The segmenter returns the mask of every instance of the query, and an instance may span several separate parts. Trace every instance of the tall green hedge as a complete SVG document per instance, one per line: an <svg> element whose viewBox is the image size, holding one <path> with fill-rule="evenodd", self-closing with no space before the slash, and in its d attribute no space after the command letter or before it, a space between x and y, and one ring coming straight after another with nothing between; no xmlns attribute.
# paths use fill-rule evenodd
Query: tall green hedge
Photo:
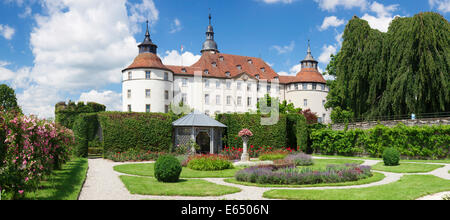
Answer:
<svg viewBox="0 0 450 220"><path fill-rule="evenodd" d="M77 116L83 113L90 113L103 112L106 110L106 106L97 103L91 102L87 102L87 104L84 104L84 102L79 102L76 104L73 102L69 101L67 105L65 102L56 103L55 108L55 122L56 122L70 129L72 129L76 119L77 119Z"/></svg>
<svg viewBox="0 0 450 220"><path fill-rule="evenodd" d="M312 145L311 146L316 153L344 155L368 155L380 158L385 148L390 147L396 148L402 156L410 158L429 158L433 159L442 158L448 158L450 150L450 125L420 126L409 127L401 124L391 128L382 125L378 125L373 128L366 130L357 129L344 131L337 131L329 129L322 129L314 130L311 134Z"/></svg>
<svg viewBox="0 0 450 220"><path fill-rule="evenodd" d="M85 113L78 115L73 125L73 129L75 140L76 145L74 151L74 155L80 157L87 157L88 155L89 141L92 141L95 137L99 127L99 121L98 123L97 113Z"/></svg>
<svg viewBox="0 0 450 220"><path fill-rule="evenodd" d="M227 126L223 143L227 146L236 147L242 146L242 139L238 135L239 131L243 129L243 128L247 128L252 131L253 135L249 140L249 145L254 145L255 147L270 146L274 148L286 147L286 138L287 134L286 129L286 115L281 115L277 124L268 126L266 125L261 125L261 114L251 114L247 113L243 114L236 114L220 114L216 116L216 119Z"/></svg>
<svg viewBox="0 0 450 220"><path fill-rule="evenodd" d="M105 154L113 152L124 152L131 149L158 152L167 152L171 150L172 142L172 122L175 116L170 114L156 113L135 113L113 112L100 112L98 116L102 131L104 152Z"/></svg>

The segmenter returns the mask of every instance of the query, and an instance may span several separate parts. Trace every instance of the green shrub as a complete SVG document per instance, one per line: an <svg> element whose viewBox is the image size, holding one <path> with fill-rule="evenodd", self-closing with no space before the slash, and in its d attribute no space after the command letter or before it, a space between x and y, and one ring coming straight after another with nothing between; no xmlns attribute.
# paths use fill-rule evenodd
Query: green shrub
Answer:
<svg viewBox="0 0 450 220"><path fill-rule="evenodd" d="M374 157L381 157L386 146L394 147L398 150L400 154L408 158L431 159L448 158L450 151L450 125L418 126L409 127L399 123L396 127L387 127L382 125L378 125L368 130L355 129L343 131L339 131L328 129L313 129L310 136L312 142L311 146L315 153L323 154L352 156L353 155L368 155Z"/></svg>
<svg viewBox="0 0 450 220"><path fill-rule="evenodd" d="M386 148L383 153L383 159L385 166L395 166L399 165L400 155L398 151L394 148L390 147L392 148Z"/></svg>
<svg viewBox="0 0 450 220"><path fill-rule="evenodd" d="M90 113L88 114L82 114L78 115L73 125L73 129L75 140L74 155L78 157L88 157L89 142L94 140L98 129L99 124L96 113Z"/></svg>
<svg viewBox="0 0 450 220"><path fill-rule="evenodd" d="M172 150L172 121L175 120L174 116L170 114L156 113L135 113L113 112L103 112L98 114L98 118L101 125L103 141L104 153L109 153L126 152L132 149L136 149L137 151L168 152Z"/></svg>
<svg viewBox="0 0 450 220"><path fill-rule="evenodd" d="M259 160L263 161L268 160L278 160L283 159L288 155L284 153L265 153L260 156L259 155Z"/></svg>
<svg viewBox="0 0 450 220"><path fill-rule="evenodd" d="M92 102L87 102L86 106L83 102L79 102L76 104L73 102L69 101L67 105L65 102L56 103L55 108L55 122L56 122L70 129L73 129L73 127L78 116L83 113L94 113L101 112L105 111L106 107L104 105Z"/></svg>
<svg viewBox="0 0 450 220"><path fill-rule="evenodd" d="M159 181L162 182L177 182L179 179L180 174L182 170L181 164L180 163L178 159L173 156L169 155L164 155L159 157L155 164L154 173L155 178Z"/></svg>
<svg viewBox="0 0 450 220"><path fill-rule="evenodd" d="M264 117L260 114L248 114L250 113L240 114L235 113L233 114L220 114L216 116L216 119L227 126L226 132L224 134L223 142L225 146L232 147L237 147L242 146L242 139L238 135L239 131L241 131L244 127L252 131L253 135L249 140L248 146L252 145L256 147L268 146L272 146L274 148L280 148L286 146L286 115L280 115L279 120L276 124L272 125L261 125L261 118Z"/></svg>
<svg viewBox="0 0 450 220"><path fill-rule="evenodd" d="M233 164L229 161L223 156L217 155L199 155L188 158L187 167L194 170L207 171L221 170L233 168Z"/></svg>

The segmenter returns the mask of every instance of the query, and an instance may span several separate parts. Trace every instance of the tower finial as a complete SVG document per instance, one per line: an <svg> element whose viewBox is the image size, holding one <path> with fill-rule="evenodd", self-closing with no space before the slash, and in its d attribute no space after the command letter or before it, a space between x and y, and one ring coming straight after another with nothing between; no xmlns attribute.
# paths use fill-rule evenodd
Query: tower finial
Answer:
<svg viewBox="0 0 450 220"><path fill-rule="evenodd" d="M209 25L211 25L211 21L212 17L211 14L211 10L209 7Z"/></svg>
<svg viewBox="0 0 450 220"><path fill-rule="evenodd" d="M146 32L146 36L145 34L146 38L148 36L149 37L150 36L149 31L149 22L147 19L146 24L147 24L146 27L147 25L146 29L147 27Z"/></svg>
<svg viewBox="0 0 450 220"><path fill-rule="evenodd" d="M311 54L310 41L310 39L308 39L308 46L307 53L310 54Z"/></svg>

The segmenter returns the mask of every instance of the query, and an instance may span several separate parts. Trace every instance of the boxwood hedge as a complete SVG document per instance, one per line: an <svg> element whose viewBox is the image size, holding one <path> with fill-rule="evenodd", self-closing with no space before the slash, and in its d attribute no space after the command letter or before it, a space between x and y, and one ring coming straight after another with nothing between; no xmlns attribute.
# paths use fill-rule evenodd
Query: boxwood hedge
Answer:
<svg viewBox="0 0 450 220"><path fill-rule="evenodd" d="M60 102L55 105L55 122L56 122L70 129L73 129L73 126L78 115L82 114L83 113L90 113L103 112L106 110L106 106L97 103L91 102L87 102L85 105L84 102L79 102L76 104L73 102L69 101L67 105L65 102Z"/></svg>
<svg viewBox="0 0 450 220"><path fill-rule="evenodd" d="M156 113L138 113L116 112L100 112L98 116L102 131L104 154L115 152L125 152L131 149L141 151L164 152L168 152L171 150L172 140L172 122L176 116L170 114Z"/></svg>
<svg viewBox="0 0 450 220"><path fill-rule="evenodd" d="M87 157L88 155L89 141L93 141L97 133L99 126L98 118L97 117L97 113L87 113L78 115L73 125L73 130L75 138L75 142L74 155L80 157Z"/></svg>

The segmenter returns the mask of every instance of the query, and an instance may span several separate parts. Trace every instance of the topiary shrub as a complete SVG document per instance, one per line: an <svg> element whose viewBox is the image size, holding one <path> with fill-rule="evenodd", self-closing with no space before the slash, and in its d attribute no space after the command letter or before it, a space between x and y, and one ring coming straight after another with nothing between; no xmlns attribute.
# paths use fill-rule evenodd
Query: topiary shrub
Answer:
<svg viewBox="0 0 450 220"><path fill-rule="evenodd" d="M386 148L383 153L383 159L385 166L395 166L399 165L400 155L398 151L394 148Z"/></svg>
<svg viewBox="0 0 450 220"><path fill-rule="evenodd" d="M180 163L178 159L171 155L164 155L159 157L155 164L154 173L156 179L160 182L177 182L179 179L180 174L182 170L181 164Z"/></svg>

